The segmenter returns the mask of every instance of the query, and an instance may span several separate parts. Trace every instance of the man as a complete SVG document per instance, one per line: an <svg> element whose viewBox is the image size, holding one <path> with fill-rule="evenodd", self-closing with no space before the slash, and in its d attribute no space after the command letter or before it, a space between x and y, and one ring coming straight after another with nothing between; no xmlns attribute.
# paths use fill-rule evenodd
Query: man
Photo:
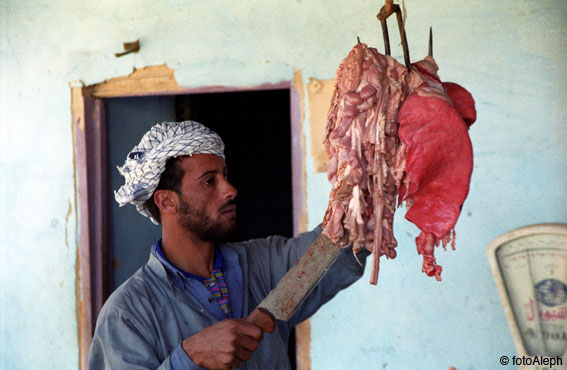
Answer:
<svg viewBox="0 0 567 370"><path fill-rule="evenodd" d="M277 237L232 244L221 243L235 230L236 209L234 203L238 191L227 181L223 142L217 134L197 122L187 121L176 123L163 123L155 125L128 155L125 165L119 169L126 182L114 195L120 205L135 204L138 211L162 226L162 238L153 245L149 261L112 294L104 306L98 318L89 356L89 369L220 369L241 368L250 370L289 369L290 365L286 350L291 328L310 316L323 304L362 275L364 267L356 261L350 249L344 251L320 283L288 322L277 322L275 331L267 335L245 319L301 256L321 231L321 227L292 239ZM367 254L358 257L364 262Z"/></svg>

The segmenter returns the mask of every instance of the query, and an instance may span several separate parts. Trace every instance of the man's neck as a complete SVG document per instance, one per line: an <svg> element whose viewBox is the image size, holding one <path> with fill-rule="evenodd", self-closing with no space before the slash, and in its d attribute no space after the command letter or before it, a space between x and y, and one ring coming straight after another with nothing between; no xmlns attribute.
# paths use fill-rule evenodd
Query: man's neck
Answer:
<svg viewBox="0 0 567 370"><path fill-rule="evenodd" d="M172 230L164 227L162 230L162 250L168 260L174 265L180 269L191 274L205 278L210 278L214 260L214 243L203 241L197 236L187 230L176 228Z"/></svg>

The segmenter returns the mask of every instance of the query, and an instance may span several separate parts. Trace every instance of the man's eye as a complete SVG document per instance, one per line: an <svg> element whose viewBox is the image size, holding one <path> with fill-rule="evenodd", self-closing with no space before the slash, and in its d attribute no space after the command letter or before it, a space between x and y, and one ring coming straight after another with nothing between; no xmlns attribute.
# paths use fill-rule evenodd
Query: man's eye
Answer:
<svg viewBox="0 0 567 370"><path fill-rule="evenodd" d="M215 181L215 179L213 178L211 178L204 181L205 186L206 185L214 185Z"/></svg>

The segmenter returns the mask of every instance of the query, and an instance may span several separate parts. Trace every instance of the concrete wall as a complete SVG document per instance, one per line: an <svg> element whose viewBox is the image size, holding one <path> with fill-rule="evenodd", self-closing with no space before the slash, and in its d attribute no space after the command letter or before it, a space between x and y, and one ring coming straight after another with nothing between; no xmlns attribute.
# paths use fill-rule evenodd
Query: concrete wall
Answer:
<svg viewBox="0 0 567 370"><path fill-rule="evenodd" d="M77 369L79 364L76 307L77 220L69 82L79 80L91 84L131 73L132 69L167 63L183 87L198 87L214 85L251 86L293 79L294 71L301 70L306 85L310 77L328 80L360 35L361 40L382 50L381 31L375 16L382 4L365 1L180 1L30 1L0 0L1 31L0 68L0 237L0 369ZM428 26L434 28L435 52L442 79L465 85L477 100L478 121L470 131L475 151L475 165L471 191L457 227L457 250L438 254L444 270L441 284L423 275L413 241L419 232L398 213L395 228L400 246L398 259L383 263L378 287L369 286L367 276L318 312L312 320L312 369L443 369L453 365L459 369L497 368L499 356L516 353L486 258L486 246L496 235L526 224L566 221L566 161L567 3L561 0L535 1L427 1L407 0L407 34L414 61L426 55ZM326 207L329 186L325 174L314 172L312 158L307 157L307 202L310 226L319 223ZM141 40L141 52L115 59L124 41ZM305 134L309 140L309 107L306 101ZM400 58L402 50L393 42L393 55ZM392 39L398 33L391 22Z"/></svg>

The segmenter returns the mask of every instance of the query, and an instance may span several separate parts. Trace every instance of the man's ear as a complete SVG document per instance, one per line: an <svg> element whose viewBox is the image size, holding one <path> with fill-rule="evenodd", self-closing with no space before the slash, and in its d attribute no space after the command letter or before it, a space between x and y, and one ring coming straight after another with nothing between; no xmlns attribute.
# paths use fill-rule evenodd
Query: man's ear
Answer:
<svg viewBox="0 0 567 370"><path fill-rule="evenodd" d="M175 214L177 210L178 199L177 195L174 191L170 190L156 190L154 194L154 201L160 211L160 214Z"/></svg>

